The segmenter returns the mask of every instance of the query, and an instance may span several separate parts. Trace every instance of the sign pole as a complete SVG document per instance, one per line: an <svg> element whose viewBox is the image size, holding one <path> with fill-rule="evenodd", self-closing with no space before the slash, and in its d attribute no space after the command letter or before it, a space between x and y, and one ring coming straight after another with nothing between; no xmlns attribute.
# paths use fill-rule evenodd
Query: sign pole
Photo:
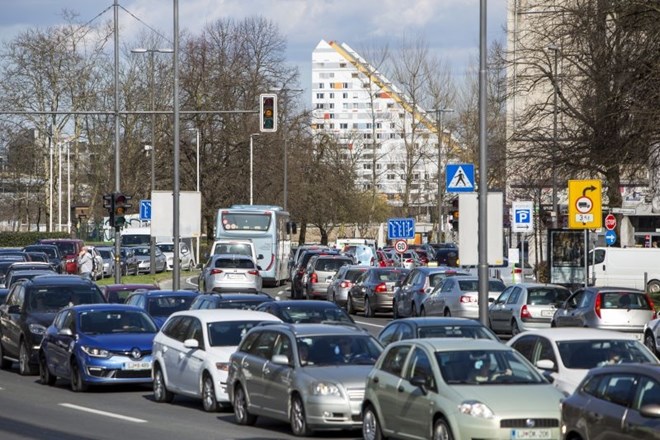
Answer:
<svg viewBox="0 0 660 440"><path fill-rule="evenodd" d="M588 262L588 253L589 249L588 238L588 229L584 229L584 265L585 271L584 288L588 287L589 274L588 271L589 267Z"/></svg>

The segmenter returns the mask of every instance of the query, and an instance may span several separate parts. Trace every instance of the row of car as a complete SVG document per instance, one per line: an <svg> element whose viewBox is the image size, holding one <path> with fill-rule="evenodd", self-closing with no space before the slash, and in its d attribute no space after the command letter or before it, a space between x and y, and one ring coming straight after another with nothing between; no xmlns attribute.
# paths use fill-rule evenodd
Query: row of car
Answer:
<svg viewBox="0 0 660 440"><path fill-rule="evenodd" d="M3 368L16 359L23 374L34 373L27 349L18 357L10 356L4 314L29 314L34 310L51 313L52 323L45 328L31 322L26 329L44 337L36 346L41 383L53 385L58 377L69 381L73 389L80 392L95 384L152 382L156 402L171 402L177 394L199 398L207 412L232 407L238 424L253 424L258 416L287 420L296 436L327 429L362 429L364 437L475 438L497 435L501 438L559 438L561 429L573 434L586 424L579 421L590 413L583 407L603 402L620 379L629 386L624 417L629 427L637 416L651 432L658 432L657 367L650 372L637 365L634 374L620 366L603 368L600 376L588 376L561 406L571 412L576 426L566 425L569 416L561 416L559 403L570 389L562 389L564 369L589 368L588 362L606 362L618 355L620 362L658 362L634 336L591 329L551 329L521 333L504 346L490 330L475 320L456 318L414 318L393 320L376 339L355 325L339 307L327 301L275 301L263 294L257 311L237 310L227 313L216 308L226 306L229 295L140 289L130 293L123 304L74 304L106 300L91 281L60 275L23 280L13 286L6 304L0 307L0 356ZM589 392L590 400L571 406L572 400ZM310 306L320 307L317 314L309 312ZM237 294L248 299L259 294ZM636 438L652 438L642 432ZM278 316L269 307L280 308Z"/></svg>

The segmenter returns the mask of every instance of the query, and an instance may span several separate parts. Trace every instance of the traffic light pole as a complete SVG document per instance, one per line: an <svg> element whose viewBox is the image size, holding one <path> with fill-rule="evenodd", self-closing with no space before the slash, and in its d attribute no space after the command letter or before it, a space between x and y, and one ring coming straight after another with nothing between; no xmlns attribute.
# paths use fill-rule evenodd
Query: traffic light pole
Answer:
<svg viewBox="0 0 660 440"><path fill-rule="evenodd" d="M119 83L119 28L118 24L119 18L119 5L118 0L114 0L114 5L114 95L114 114L115 160L115 192L119 193L121 189L120 186L121 179L120 172L120 120L119 116L120 106ZM120 258L121 242L120 227L115 226L115 267L120 266L120 271L115 270L115 284L121 284L121 269Z"/></svg>

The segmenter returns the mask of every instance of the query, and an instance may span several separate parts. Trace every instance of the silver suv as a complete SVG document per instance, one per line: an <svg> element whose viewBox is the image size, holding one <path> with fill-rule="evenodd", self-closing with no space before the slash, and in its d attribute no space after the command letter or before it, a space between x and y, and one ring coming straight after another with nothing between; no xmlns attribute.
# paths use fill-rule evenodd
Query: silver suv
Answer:
<svg viewBox="0 0 660 440"><path fill-rule="evenodd" d="M272 324L253 328L246 334L236 352L231 355L228 376L228 389L229 399L233 404L236 421L243 425L255 424L257 416L265 416L289 422L295 436L305 436L316 430L357 429L362 426L361 409L365 386L365 378L375 363L382 350L382 346L373 336L353 325L335 324Z"/></svg>
<svg viewBox="0 0 660 440"><path fill-rule="evenodd" d="M352 260L349 256L335 255L318 255L312 257L309 262L306 269L306 274L302 277L305 281L305 293L307 299L327 298L327 291L333 277L342 266L354 264Z"/></svg>

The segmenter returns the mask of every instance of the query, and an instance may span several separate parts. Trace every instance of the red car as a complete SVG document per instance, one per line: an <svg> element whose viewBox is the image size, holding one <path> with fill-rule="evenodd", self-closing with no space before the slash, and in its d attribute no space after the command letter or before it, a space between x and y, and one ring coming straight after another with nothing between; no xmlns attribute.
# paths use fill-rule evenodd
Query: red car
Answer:
<svg viewBox="0 0 660 440"><path fill-rule="evenodd" d="M376 252L377 256L377 262L379 267L391 267L395 265L395 263L385 252L381 250L377 250Z"/></svg>
<svg viewBox="0 0 660 440"><path fill-rule="evenodd" d="M64 265L66 273L71 274L78 274L78 265L77 261L78 255L84 244L83 240L79 239L42 239L37 243L42 244L49 244L57 246L64 261Z"/></svg>

